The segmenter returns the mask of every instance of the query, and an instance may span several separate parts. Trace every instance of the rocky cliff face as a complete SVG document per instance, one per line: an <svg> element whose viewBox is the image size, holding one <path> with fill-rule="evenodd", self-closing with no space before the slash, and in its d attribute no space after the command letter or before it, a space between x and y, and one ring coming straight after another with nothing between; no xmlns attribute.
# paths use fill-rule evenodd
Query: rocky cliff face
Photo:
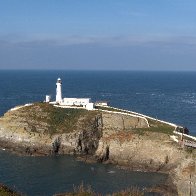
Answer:
<svg viewBox="0 0 196 196"><path fill-rule="evenodd" d="M106 130L120 131L118 130L127 131L137 127L148 127L147 123L142 118L132 117L126 115L114 114L97 111L89 111L82 109L69 109L57 108L48 104L37 103L33 105L24 107L19 109L7 112L0 120L0 135L1 145L4 147L10 147L17 151L24 151L30 154L45 154L58 153L65 154L69 153L74 154L94 154L98 147L103 134L107 134Z"/></svg>
<svg viewBox="0 0 196 196"><path fill-rule="evenodd" d="M17 110L7 112L0 120L0 146L5 147L12 148L13 150L30 154L50 154L54 153L67 154L71 154L90 155L99 161L104 162L109 162L130 168L134 170L167 172L169 173L178 190L179 195L192 195L196 194L196 169L195 165L196 153L194 149L190 152L180 148L170 139L169 135L159 132L151 132L146 119L130 115L100 111L88 111L81 109L68 109L56 108L48 104L39 104L21 108Z"/></svg>
<svg viewBox="0 0 196 196"><path fill-rule="evenodd" d="M99 140L102 134L101 113L92 111L88 111L81 109L68 109L56 108L52 105L39 103L31 106L21 108L17 110L12 111L8 111L0 120L0 134L1 146L11 148L15 151L20 152L31 154L51 154L55 153L70 154L92 154L97 149Z"/></svg>
<svg viewBox="0 0 196 196"><path fill-rule="evenodd" d="M135 170L147 171L162 172L170 174L170 176L175 185L173 188L177 187L178 194L183 196L186 195L190 195L190 191L194 196L196 193L196 169L195 165L196 155L196 151L189 153L184 150L180 148L170 140L170 137L164 134L156 133L147 133L143 135L137 135L139 134L121 132L108 134L108 130L106 135L102 137L99 142L99 146L96 152L97 157L101 161L107 161L111 163Z"/></svg>
<svg viewBox="0 0 196 196"><path fill-rule="evenodd" d="M124 122L120 124L120 119L113 115L110 116L103 114L103 125L102 136L99 141L99 145L96 154L97 158L101 161L105 161L129 168L133 170L150 171L158 172L162 172L170 174L171 179L174 183L173 188L177 187L178 195L196 195L196 167L195 163L196 159L196 150L192 149L183 149L179 147L175 142L170 139L170 135L164 133L158 132L151 132L149 128L147 128L148 131L139 132L139 128L135 130L133 125L135 121L134 119L129 120L126 123L126 118L122 120ZM146 127L145 123L140 118L137 128ZM173 194L175 195L175 191Z"/></svg>

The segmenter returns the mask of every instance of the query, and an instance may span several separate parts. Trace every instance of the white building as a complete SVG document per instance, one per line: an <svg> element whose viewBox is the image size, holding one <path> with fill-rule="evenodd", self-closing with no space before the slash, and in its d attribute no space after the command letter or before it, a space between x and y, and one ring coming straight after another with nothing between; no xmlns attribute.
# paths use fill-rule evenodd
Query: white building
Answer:
<svg viewBox="0 0 196 196"><path fill-rule="evenodd" d="M62 104L63 105L67 105L74 106L72 105L77 106L84 106L91 102L91 99L89 98L64 98Z"/></svg>
<svg viewBox="0 0 196 196"><path fill-rule="evenodd" d="M51 101L51 96L50 95L46 95L46 99L45 102L48 103Z"/></svg>
<svg viewBox="0 0 196 196"><path fill-rule="evenodd" d="M56 100L55 102L51 102L50 101L50 98L47 94L46 97L46 102L48 102L52 103L50 104L59 104L59 105L72 107L73 106L86 108L88 110L93 110L94 108L94 104L92 103L90 98L62 98L62 82L60 78L58 78L56 84Z"/></svg>

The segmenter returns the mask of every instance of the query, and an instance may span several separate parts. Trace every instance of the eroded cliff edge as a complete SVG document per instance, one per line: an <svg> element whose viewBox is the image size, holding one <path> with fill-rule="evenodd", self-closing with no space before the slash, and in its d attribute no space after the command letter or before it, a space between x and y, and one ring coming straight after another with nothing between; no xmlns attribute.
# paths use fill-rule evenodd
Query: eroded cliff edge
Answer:
<svg viewBox="0 0 196 196"><path fill-rule="evenodd" d="M82 109L64 108L58 108L48 104L41 103L37 103L19 109L7 112L0 120L0 145L4 148L8 148L21 153L26 153L32 155L53 154L57 153L62 154L72 154L87 155L93 157L97 160L103 162L109 162L135 170L150 171L165 172L169 174L178 191L178 195L191 195L188 193L196 194L196 169L195 167L196 153L194 149L182 149L170 139L170 134L173 130L173 127L167 126L144 118L131 115L108 112L103 110L89 111Z"/></svg>

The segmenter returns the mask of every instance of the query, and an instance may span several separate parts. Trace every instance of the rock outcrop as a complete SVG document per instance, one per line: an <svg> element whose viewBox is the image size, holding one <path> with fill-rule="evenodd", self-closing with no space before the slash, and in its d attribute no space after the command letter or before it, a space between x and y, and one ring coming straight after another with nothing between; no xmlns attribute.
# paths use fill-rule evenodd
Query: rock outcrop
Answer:
<svg viewBox="0 0 196 196"><path fill-rule="evenodd" d="M8 111L0 120L0 136L1 146L5 148L5 147L10 148L14 151L22 153L27 153L31 155L52 154L56 153L63 154L90 154L94 153L98 146L99 140L102 134L101 113L94 111L88 111L81 109L68 109L56 108L52 105L39 103L31 106L21 108L17 110L12 111Z"/></svg>
<svg viewBox="0 0 196 196"><path fill-rule="evenodd" d="M49 154L69 154L88 155L101 162L109 162L135 170L147 171L164 172L170 174L170 178L174 184L173 187L177 187L179 195L196 195L196 166L195 168L196 152L194 149L182 149L170 139L170 135L165 131L169 127L159 126L165 130L161 132L155 122L151 122L153 128L149 127L148 120L137 116L113 112L102 111L98 110L94 111L89 111L82 109L66 109L58 108L48 104L37 103L27 107L23 107L17 110L7 112L0 120L0 145L4 148L11 148L12 150L32 155Z"/></svg>
<svg viewBox="0 0 196 196"><path fill-rule="evenodd" d="M116 131L123 130L125 131L134 128L143 128L148 127L147 123L141 118L118 114L114 114L97 111L88 111L84 109L80 109L66 108L66 109L54 107L53 105L40 103L37 103L32 105L9 111L0 119L0 138L2 147L11 147L15 151L23 152L31 154L50 154L54 153L67 154L94 154L98 147L104 130L112 130ZM104 129L102 128L104 123Z"/></svg>

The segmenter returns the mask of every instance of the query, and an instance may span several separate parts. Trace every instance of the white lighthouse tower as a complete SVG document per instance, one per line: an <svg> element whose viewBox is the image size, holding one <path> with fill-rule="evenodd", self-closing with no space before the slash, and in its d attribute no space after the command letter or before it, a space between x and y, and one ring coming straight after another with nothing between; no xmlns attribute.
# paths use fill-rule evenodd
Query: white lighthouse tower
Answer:
<svg viewBox="0 0 196 196"><path fill-rule="evenodd" d="M61 103L62 101L62 89L61 88L62 82L60 78L58 78L56 84L56 103Z"/></svg>

